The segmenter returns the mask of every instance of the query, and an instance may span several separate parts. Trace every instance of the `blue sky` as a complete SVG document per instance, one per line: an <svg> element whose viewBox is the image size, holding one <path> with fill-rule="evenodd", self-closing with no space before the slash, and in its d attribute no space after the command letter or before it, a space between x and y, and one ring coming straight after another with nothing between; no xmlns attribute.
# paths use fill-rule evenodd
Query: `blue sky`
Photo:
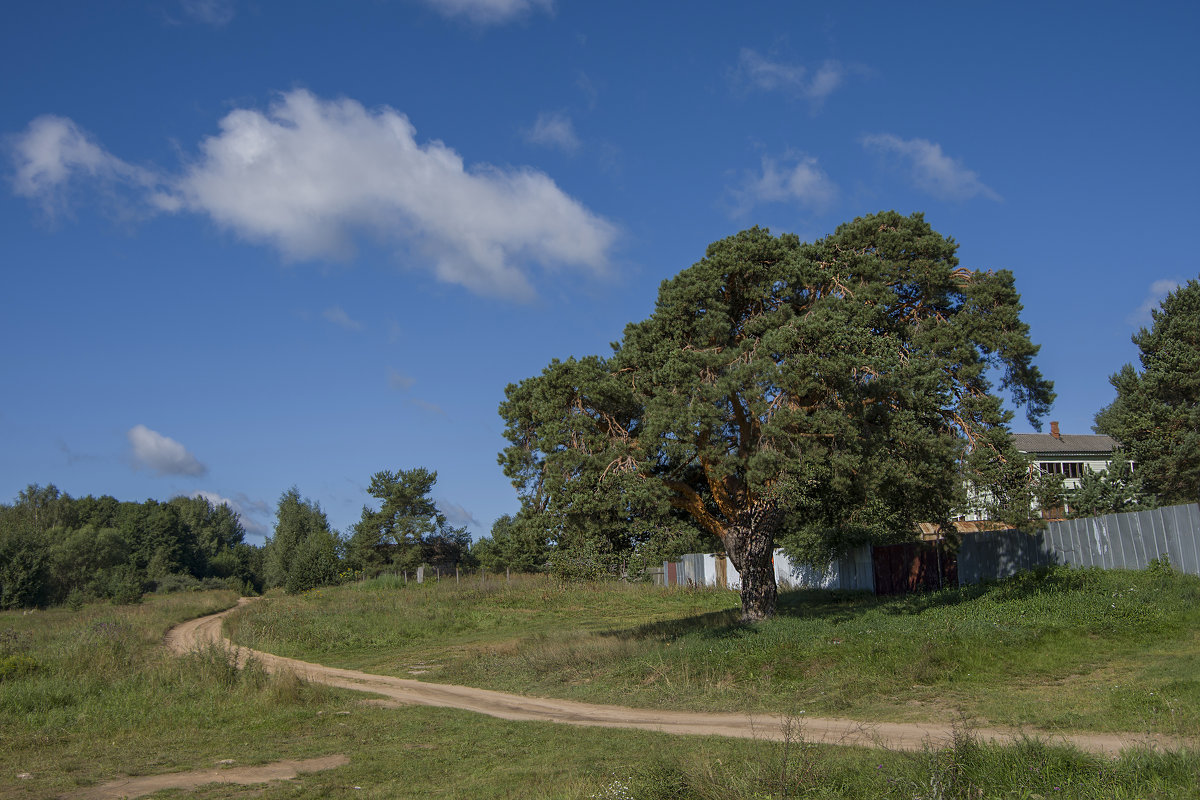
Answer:
<svg viewBox="0 0 1200 800"><path fill-rule="evenodd" d="M452 521L481 534L518 503L495 458L505 444L497 409L506 385L537 373L552 359L606 352L626 323L649 314L660 282L700 259L708 243L756 224L814 239L858 215L889 209L924 212L935 229L958 240L964 266L1014 271L1044 371L1059 392L1052 414L1066 432L1089 432L1094 413L1113 399L1107 376L1137 356L1129 338L1169 288L1199 274L1195 255L1200 12L1194 3L593 3L558 0L379 0L334 4L190 0L96 3L50 1L9 7L0 31L0 253L5 289L0 325L0 497L8 501L30 482L133 500L199 493L231 501L256 543L269 529L278 495L292 485L322 505L340 530L357 520L372 472L426 466L440 474L434 495Z"/></svg>

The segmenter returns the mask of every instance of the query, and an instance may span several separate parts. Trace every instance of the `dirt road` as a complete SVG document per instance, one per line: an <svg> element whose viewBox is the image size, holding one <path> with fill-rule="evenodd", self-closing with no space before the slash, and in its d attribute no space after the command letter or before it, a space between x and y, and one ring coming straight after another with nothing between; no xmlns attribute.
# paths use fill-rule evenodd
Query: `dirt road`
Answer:
<svg viewBox="0 0 1200 800"><path fill-rule="evenodd" d="M350 760L346 755L337 755L300 760L287 760L250 767L217 767L191 771L121 778L68 794L63 796L75 800L128 800L170 789L188 791L210 784L229 784L252 785L292 779L302 774L331 769L349 764Z"/></svg>
<svg viewBox="0 0 1200 800"><path fill-rule="evenodd" d="M402 704L463 709L507 720L538 721L585 726L643 729L670 733L782 740L787 719L779 716L649 710L516 695L468 687L432 683L335 668L238 647L239 662L252 655L270 671L289 670L309 681L380 695ZM801 716L803 740L810 742L917 750L928 744L938 746L952 740L953 728L948 724L868 722L856 720ZM1123 749L1140 746L1167 749L1197 746L1195 742L1147 734L1060 734L1026 730L1026 734L1050 741L1067 742L1084 751L1117 756ZM222 642L234 648L222 635L222 620L231 610L189 621L169 630L165 642L174 652L183 653L208 642ZM1002 729L972 728L972 733L982 741L1009 742L1022 738L1023 732Z"/></svg>

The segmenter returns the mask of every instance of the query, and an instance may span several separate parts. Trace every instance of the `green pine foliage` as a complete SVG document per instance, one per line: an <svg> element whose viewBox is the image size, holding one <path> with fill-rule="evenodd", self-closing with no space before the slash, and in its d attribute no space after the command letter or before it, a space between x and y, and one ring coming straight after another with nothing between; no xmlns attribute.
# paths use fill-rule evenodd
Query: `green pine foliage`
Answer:
<svg viewBox="0 0 1200 800"><path fill-rule="evenodd" d="M494 521L489 536L480 539L472 545L471 553L483 569L494 572L509 570L513 572L530 573L543 571L549 562L550 552L545 532L529 519L528 515L520 513L516 516L503 515Z"/></svg>
<svg viewBox="0 0 1200 800"><path fill-rule="evenodd" d="M1013 447L1000 394L1008 394L1035 425L1053 399L1052 388L1032 362L1038 348L1031 342L1011 272L960 269L954 241L935 232L921 216L886 212L853 220L814 244L756 227L710 245L703 259L662 284L652 316L627 326L611 357L555 360L540 374L508 387L500 411L510 444L499 460L530 511L559 547L577 542L624 560L686 524L726 551L743 578L743 609L747 620L771 615L776 595L769 553L784 532L822 540L892 541L913 536L918 522L944 522L965 499L965 479L992 497L997 515L1010 521L1029 519L1033 489L1028 463Z"/></svg>
<svg viewBox="0 0 1200 800"><path fill-rule="evenodd" d="M438 474L420 466L410 470L380 471L372 476L367 492L381 503L377 510L364 505L360 521L354 525L347 546L347 560L352 570L366 574L378 574L386 570L413 570L422 565L451 568L474 565L470 552L470 535L466 528L451 526L430 495Z"/></svg>
<svg viewBox="0 0 1200 800"><path fill-rule="evenodd" d="M1116 450L1108 468L1097 472L1086 470L1081 478L1079 487L1070 492L1067 498L1071 518L1082 518L1150 509L1157 506L1156 498L1145 490L1140 471L1135 473L1131 464L1122 451Z"/></svg>
<svg viewBox="0 0 1200 800"><path fill-rule="evenodd" d="M1170 294L1153 313L1150 329L1143 328L1131 338L1140 350L1140 372L1129 363L1109 378L1116 391L1116 400L1096 414L1095 429L1118 440L1129 458L1135 463L1135 471L1145 488L1162 505L1200 502L1200 281L1193 279Z"/></svg>

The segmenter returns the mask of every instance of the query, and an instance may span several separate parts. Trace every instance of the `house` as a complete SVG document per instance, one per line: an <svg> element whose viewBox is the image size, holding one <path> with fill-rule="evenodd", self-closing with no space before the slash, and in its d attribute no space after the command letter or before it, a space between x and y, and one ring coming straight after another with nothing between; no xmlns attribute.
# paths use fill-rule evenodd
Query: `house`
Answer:
<svg viewBox="0 0 1200 800"><path fill-rule="evenodd" d="M1046 474L1062 474L1064 490L1070 491L1079 488L1084 471L1099 472L1108 468L1113 452L1118 446L1116 440L1109 436L1098 434L1060 434L1058 421L1052 421L1050 425L1050 433L1020 433L1011 435L1018 450L1032 457L1036 467Z"/></svg>
<svg viewBox="0 0 1200 800"><path fill-rule="evenodd" d="M1097 472L1108 469L1114 451L1118 446L1117 441L1108 435L1088 434L1061 434L1058 421L1051 421L1049 433L1012 433L1013 443L1018 450L1032 459L1034 467L1045 473L1063 476L1063 490L1068 493L1079 488L1084 471ZM968 508L961 518L967 520L987 519L986 505L989 498L987 493L968 485ZM1043 511L1043 517L1062 518L1070 509L1068 504L1064 507Z"/></svg>

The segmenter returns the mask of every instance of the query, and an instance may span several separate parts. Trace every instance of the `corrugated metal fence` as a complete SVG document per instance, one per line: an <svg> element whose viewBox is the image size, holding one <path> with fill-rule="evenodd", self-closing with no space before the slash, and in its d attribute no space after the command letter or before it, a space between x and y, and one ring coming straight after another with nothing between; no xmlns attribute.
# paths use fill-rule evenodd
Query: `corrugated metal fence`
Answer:
<svg viewBox="0 0 1200 800"><path fill-rule="evenodd" d="M1144 569L1151 560L1167 558L1174 569L1193 575L1200 575L1200 505L1188 504L1144 511L1051 522L1044 531L1031 535L1009 530L965 535L958 553L959 583L967 584L1006 577L1019 571L1056 563L1077 567Z"/></svg>
<svg viewBox="0 0 1200 800"><path fill-rule="evenodd" d="M1051 523L1043 537L1061 562L1080 567L1143 569L1151 560L1166 557L1175 569L1189 574L1200 575L1200 505L1190 504L1137 512Z"/></svg>
<svg viewBox="0 0 1200 800"><path fill-rule="evenodd" d="M1200 505L1190 504L1150 510L1082 519L1050 522L1046 530L1033 534L1007 530L964 534L956 556L957 584L962 585L1003 578L1037 566L1057 563L1077 567L1144 569L1151 560L1167 558L1174 569L1200 577ZM954 565L942 562L938 554L937 581L931 582L925 563L930 557L928 553L891 552L886 548L861 547L847 553L822 570L803 565L793 565L782 550L775 550L774 563L777 581L781 588L816 588L865 590L883 594L939 587L954 579ZM689 554L679 562L664 562L663 573L669 585L718 586L740 589L740 576L724 555Z"/></svg>
<svg viewBox="0 0 1200 800"><path fill-rule="evenodd" d="M775 549L773 556L773 563L777 582L781 588L818 588L874 591L874 576L871 547L859 547L834 561L826 569L815 569L809 565L793 564L782 549ZM663 562L662 581L666 585L723 587L736 590L741 588L740 574L724 554L686 554L677 562Z"/></svg>

